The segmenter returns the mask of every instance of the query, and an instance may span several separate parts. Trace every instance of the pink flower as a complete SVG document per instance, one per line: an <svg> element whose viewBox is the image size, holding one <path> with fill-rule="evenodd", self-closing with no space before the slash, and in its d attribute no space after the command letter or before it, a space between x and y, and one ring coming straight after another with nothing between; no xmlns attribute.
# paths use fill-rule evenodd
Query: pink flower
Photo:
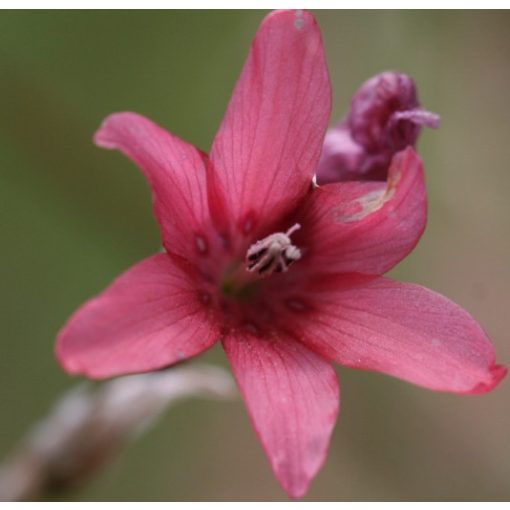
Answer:
<svg viewBox="0 0 510 510"><path fill-rule="evenodd" d="M135 113L121 113L108 116L95 136L95 142L104 148L119 149L138 164L151 186L165 250L138 263L75 313L58 336L56 351L59 361L69 373L99 378L158 369L191 357L220 342L226 352L255 429L279 482L292 498L302 496L324 460L339 407L339 388L331 360L350 367L379 371L434 390L462 393L484 393L495 387L507 370L496 364L493 347L480 327L466 311L442 296L417 285L397 282L381 276L411 251L425 227L426 199L421 161L411 146L393 156L387 182L351 182L312 187L330 112L330 86L319 28L310 13L282 11L267 15L258 32L209 156Z"/></svg>
<svg viewBox="0 0 510 510"><path fill-rule="evenodd" d="M409 146L414 147L422 125L436 129L439 125L439 116L420 108L414 81L407 75L396 72L384 72L373 77L365 82L352 98L350 109L345 119L327 133L317 173L318 184L351 180L385 180L390 162L395 153Z"/></svg>

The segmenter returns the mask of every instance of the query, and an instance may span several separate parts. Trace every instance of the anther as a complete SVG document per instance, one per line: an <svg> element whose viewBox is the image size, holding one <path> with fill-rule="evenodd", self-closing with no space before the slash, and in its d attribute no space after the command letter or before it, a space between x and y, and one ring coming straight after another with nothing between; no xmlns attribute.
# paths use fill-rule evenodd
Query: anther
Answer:
<svg viewBox="0 0 510 510"><path fill-rule="evenodd" d="M284 272L288 270L289 266L297 260L301 258L301 251L291 243L290 236L302 226L295 224L284 233L279 232L270 235L263 239L258 241L249 248L246 255L247 270L251 272L257 272L261 275L265 276L275 272Z"/></svg>

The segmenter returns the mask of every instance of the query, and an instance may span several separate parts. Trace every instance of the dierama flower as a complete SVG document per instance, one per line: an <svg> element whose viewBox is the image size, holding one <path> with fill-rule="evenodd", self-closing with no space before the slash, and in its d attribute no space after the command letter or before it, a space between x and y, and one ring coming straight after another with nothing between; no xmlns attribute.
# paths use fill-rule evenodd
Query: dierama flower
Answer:
<svg viewBox="0 0 510 510"><path fill-rule="evenodd" d="M324 461L339 406L339 386L331 361L355 368L376 370L434 390L458 393L483 393L493 389L507 370L495 364L494 349L481 328L468 313L444 297L417 285L400 283L381 276L410 252L423 231L427 209L422 164L412 146L393 156L387 182L345 182L317 187L312 185L329 119L331 91L320 32L311 13L280 11L268 15L261 24L223 120L208 156L134 112L114 114L105 120L94 139L102 147L120 150L138 164L150 184L165 251L147 258L124 273L101 294L81 307L59 333L55 352L67 372L97 378L158 369L191 358L220 341L230 363L253 424L278 480L291 497L301 497Z"/></svg>
<svg viewBox="0 0 510 510"><path fill-rule="evenodd" d="M437 128L439 124L439 116L421 108L418 101L416 87L413 80L408 76L401 73L388 71L377 75L366 81L353 96L348 114L341 122L327 132L321 157L317 171L317 180L318 184L351 180L385 180L393 155L410 145L414 147L422 126Z"/></svg>

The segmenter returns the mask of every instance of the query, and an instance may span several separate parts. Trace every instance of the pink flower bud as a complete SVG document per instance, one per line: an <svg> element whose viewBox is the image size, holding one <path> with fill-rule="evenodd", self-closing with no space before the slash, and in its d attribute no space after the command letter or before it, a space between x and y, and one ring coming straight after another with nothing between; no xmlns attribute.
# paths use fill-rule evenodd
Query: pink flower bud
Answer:
<svg viewBox="0 0 510 510"><path fill-rule="evenodd" d="M319 183L350 180L384 180L392 157L397 152L407 147L415 145L422 125L436 129L439 125L439 116L420 108L414 82L409 76L396 72L388 71L375 76L365 82L353 96L348 114L345 119L327 133L317 175Z"/></svg>

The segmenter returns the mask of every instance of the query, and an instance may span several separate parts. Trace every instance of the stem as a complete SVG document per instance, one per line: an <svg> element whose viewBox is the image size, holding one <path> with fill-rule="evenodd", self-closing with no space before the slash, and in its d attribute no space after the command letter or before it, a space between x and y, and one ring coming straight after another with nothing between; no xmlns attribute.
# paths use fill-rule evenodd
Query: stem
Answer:
<svg viewBox="0 0 510 510"><path fill-rule="evenodd" d="M84 484L102 468L114 459L126 444L137 437L156 421L161 414L178 400L191 397L232 398L235 394L234 384L229 374L221 368L202 364L177 366L157 372L121 377L98 385L94 390L89 382L80 384L63 395L56 403L48 416L36 424L0 467L0 501L22 501L43 499Z"/></svg>

